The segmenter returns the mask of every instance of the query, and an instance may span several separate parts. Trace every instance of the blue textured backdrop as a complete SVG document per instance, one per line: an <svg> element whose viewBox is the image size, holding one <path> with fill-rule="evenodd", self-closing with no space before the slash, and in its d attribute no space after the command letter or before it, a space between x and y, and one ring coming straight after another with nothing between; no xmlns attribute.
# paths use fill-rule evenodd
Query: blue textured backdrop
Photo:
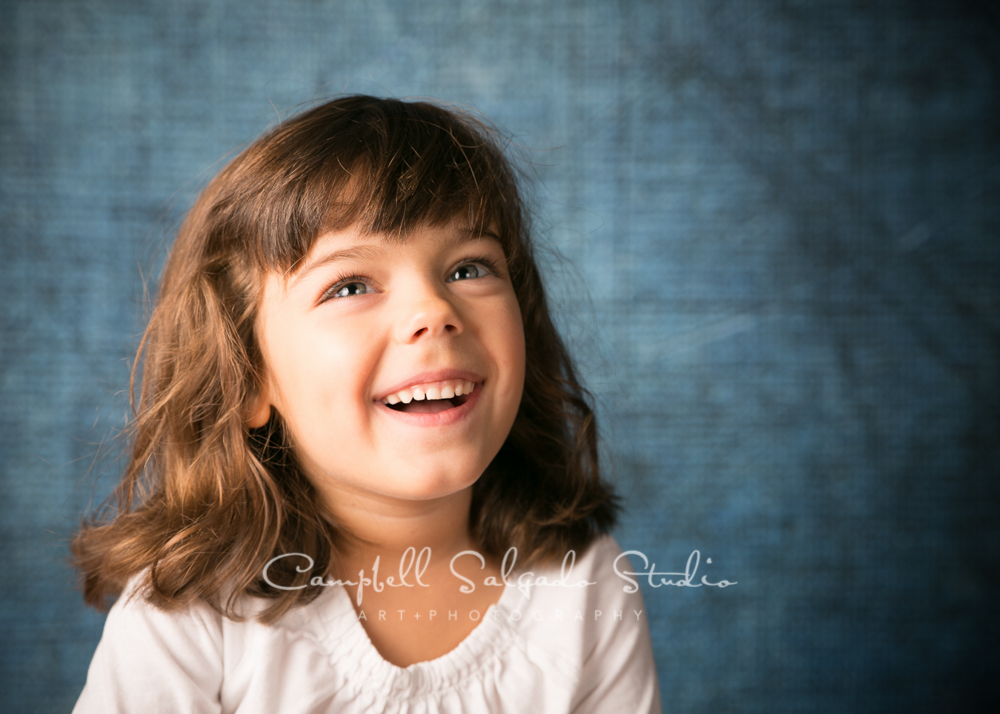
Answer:
<svg viewBox="0 0 1000 714"><path fill-rule="evenodd" d="M695 548L714 559L709 573L740 582L727 590L645 591L667 711L827 712L972 710L996 695L998 619L987 607L1000 585L998 494L1000 374L1000 158L998 12L992 3L465 1L266 2L3 1L0 5L0 302L0 540L0 711L66 712L79 692L103 619L83 607L66 563L68 538L88 504L106 494L118 467L93 458L126 417L127 362L143 324L142 272L153 277L179 218L222 159L302 102L343 92L435 97L476 107L507 128L528 151L538 182L539 223L560 321L598 398L608 453L629 508L618 539L672 570Z"/></svg>

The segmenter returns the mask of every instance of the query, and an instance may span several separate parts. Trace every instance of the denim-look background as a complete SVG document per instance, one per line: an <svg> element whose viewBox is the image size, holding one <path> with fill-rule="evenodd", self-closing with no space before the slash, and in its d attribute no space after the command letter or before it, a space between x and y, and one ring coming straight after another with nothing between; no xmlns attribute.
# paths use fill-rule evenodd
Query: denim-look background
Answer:
<svg viewBox="0 0 1000 714"><path fill-rule="evenodd" d="M304 102L345 92L434 97L476 107L509 131L534 165L541 242L557 251L545 259L559 319L595 393L628 515L616 533L624 548L642 550L662 570L680 570L693 549L702 551L702 573L739 582L729 589L645 589L666 711L831 712L975 710L995 693L998 573L1000 132L998 14L992 3L474 1L432 0L166 2L6 1L0 4L0 212L1 216L0 559L0 711L66 712L79 694L103 619L83 606L67 562L67 540L88 505L106 495L120 465L95 458L124 421L129 359L143 325L143 279L152 287L173 231L196 192L232 152Z"/></svg>

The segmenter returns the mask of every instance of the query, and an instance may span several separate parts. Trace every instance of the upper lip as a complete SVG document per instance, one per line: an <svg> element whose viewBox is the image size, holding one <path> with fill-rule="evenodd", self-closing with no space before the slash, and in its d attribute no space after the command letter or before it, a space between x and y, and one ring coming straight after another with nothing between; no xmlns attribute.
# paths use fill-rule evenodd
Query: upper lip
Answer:
<svg viewBox="0 0 1000 714"><path fill-rule="evenodd" d="M465 370L453 369L443 369L432 371L423 372L412 376L390 388L381 391L375 396L374 401L381 401L403 389L407 389L415 385L450 380L461 380L479 383L483 382L483 377L477 373Z"/></svg>

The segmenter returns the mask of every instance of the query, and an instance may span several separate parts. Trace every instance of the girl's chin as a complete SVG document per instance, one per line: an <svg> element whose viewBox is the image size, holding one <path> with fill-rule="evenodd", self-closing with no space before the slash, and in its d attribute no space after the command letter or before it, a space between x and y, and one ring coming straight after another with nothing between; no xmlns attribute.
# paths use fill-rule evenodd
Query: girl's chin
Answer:
<svg viewBox="0 0 1000 714"><path fill-rule="evenodd" d="M481 471L475 475L441 469L436 471L423 467L419 473L414 473L411 469L402 471L406 476L405 482L397 478L388 488L376 489L386 496L404 501L430 501L458 496L470 490L481 475Z"/></svg>
<svg viewBox="0 0 1000 714"><path fill-rule="evenodd" d="M478 458L469 459L468 464L462 464L463 454L454 453L450 455L438 454L441 458L428 458L426 454L416 455L410 458L401 456L382 462L373 468L371 463L366 469L358 465L354 472L367 471L366 478L359 479L346 477L340 472L322 472L318 478L310 474L309 479L319 492L340 503L371 501L375 503L382 501L426 501L447 498L469 490L481 476L488 462Z"/></svg>

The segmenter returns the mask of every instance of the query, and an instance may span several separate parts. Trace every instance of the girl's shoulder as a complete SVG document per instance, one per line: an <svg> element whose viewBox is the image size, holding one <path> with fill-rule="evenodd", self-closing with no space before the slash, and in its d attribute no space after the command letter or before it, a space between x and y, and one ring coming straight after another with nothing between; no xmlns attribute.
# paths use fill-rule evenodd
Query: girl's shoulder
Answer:
<svg viewBox="0 0 1000 714"><path fill-rule="evenodd" d="M546 663L548 686L558 685L570 692L568 703L573 711L659 711L659 691L648 626L648 616L640 591L630 592L629 584L615 573L629 569L620 546L611 536L602 536L580 553L567 552L561 560L543 567L529 568L510 576L506 590L496 606L495 616L518 633L530 661Z"/></svg>
<svg viewBox="0 0 1000 714"><path fill-rule="evenodd" d="M260 624L255 618L269 603L261 599L242 596L237 603L240 620L229 619L204 600L196 600L169 611L153 605L146 597L148 574L145 570L131 579L108 613L102 636L90 665L84 690L74 709L74 713L160 711L211 712L230 711L222 705L228 689L250 673L262 671L254 662L263 653L273 654L283 641L295 640L300 629L308 629L308 613L292 610L272 626Z"/></svg>
<svg viewBox="0 0 1000 714"><path fill-rule="evenodd" d="M145 597L147 573L143 572L133 577L109 611L102 636L88 671L86 686L73 712L183 711L198 712L217 712L216 694L221 678L222 617L206 603L198 601L173 611L166 611L152 605Z"/></svg>

